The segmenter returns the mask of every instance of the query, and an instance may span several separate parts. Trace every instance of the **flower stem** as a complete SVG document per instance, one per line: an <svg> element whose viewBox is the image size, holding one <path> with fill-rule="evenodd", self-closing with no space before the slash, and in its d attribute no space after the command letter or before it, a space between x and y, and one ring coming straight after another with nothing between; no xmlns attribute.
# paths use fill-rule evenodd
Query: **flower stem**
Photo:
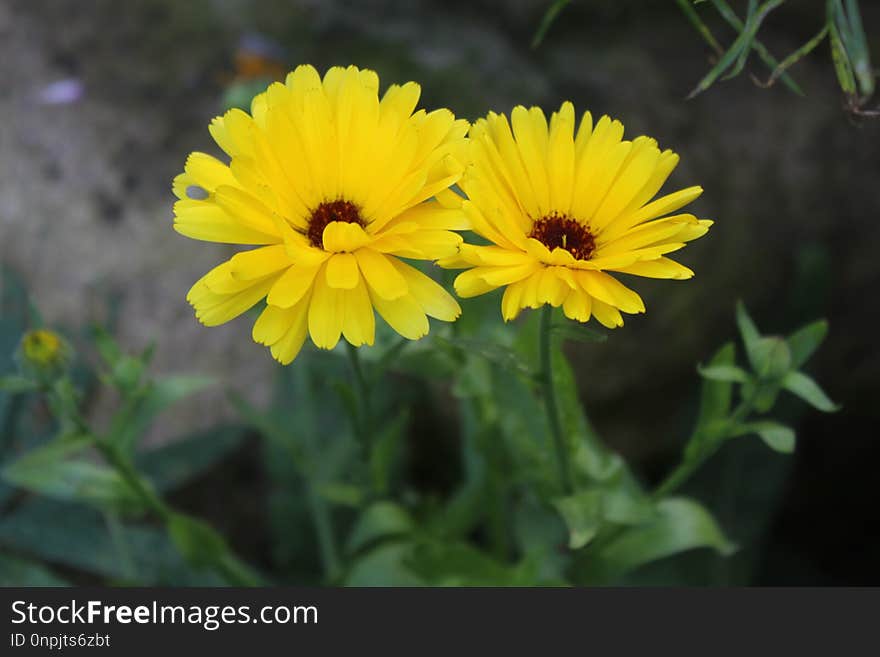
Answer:
<svg viewBox="0 0 880 657"><path fill-rule="evenodd" d="M653 499L658 499L672 493L689 480L704 462L716 452L725 441L726 436L722 436L707 444L705 448L692 458L686 459L673 470L652 493ZM745 419L752 411L754 400L754 395L742 400L728 417L727 422L730 427L734 427Z"/></svg>
<svg viewBox="0 0 880 657"><path fill-rule="evenodd" d="M352 371L355 391L358 405L357 415L354 419L355 431L361 441L366 460L370 459L372 447L372 419L370 411L369 394L369 388L364 373L357 348L346 341L347 350Z"/></svg>
<svg viewBox="0 0 880 657"><path fill-rule="evenodd" d="M560 481L563 491L567 495L573 493L573 487L568 456L561 425L553 378L551 343L551 328L553 309L551 305L546 305L542 311L539 335L539 358L540 364L539 381L555 450Z"/></svg>
<svg viewBox="0 0 880 657"><path fill-rule="evenodd" d="M306 486L310 511L317 536L320 555L328 583L332 583L339 574L340 570L340 560L335 540L331 517L327 505L311 483L307 481Z"/></svg>

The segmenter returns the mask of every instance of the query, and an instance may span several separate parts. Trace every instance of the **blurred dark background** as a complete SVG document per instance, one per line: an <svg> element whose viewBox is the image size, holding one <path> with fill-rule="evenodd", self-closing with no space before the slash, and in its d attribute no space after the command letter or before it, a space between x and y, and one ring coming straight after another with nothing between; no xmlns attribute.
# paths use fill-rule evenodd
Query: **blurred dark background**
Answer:
<svg viewBox="0 0 880 657"><path fill-rule="evenodd" d="M689 283L638 281L649 312L632 318L603 345L578 345L572 349L584 402L603 437L654 482L674 464L695 410L698 379L693 366L734 335L733 304L743 298L763 331L785 333L818 316L830 319L830 336L811 364L811 372L844 410L826 416L792 403L781 415L798 430L798 448L790 459L744 441L725 448L689 487L711 507L735 540L750 546L711 575L715 583L798 584L880 584L880 522L875 474L880 457L876 290L880 282L880 120L856 121L845 111L826 44L790 71L808 95L800 98L780 84L762 90L747 75L721 82L691 101L684 97L712 65L711 52L673 2L583 1L567 6L536 51L528 46L549 3L536 0L373 0L355 3L319 0L133 0L123 3L106 0L3 0L0 14L0 260L21 275L48 322L71 327L107 319L107 298L119 309L115 331L121 343L135 350L160 337L156 371L189 370L214 374L258 403L267 400L275 366L263 349L251 343L249 321L207 331L196 323L183 297L191 283L231 250L225 246L193 244L172 232L170 182L191 150L212 150L207 122L222 110L231 86L251 73L240 50L256 45L289 67L308 61L319 68L350 63L378 70L383 85L417 79L423 86L422 107L449 106L467 119L522 103L554 109L563 101L622 119L629 136L647 133L682 155L669 186L700 184L706 189L694 211L717 222L708 237L689 247L681 259L698 273ZM259 524L252 498L261 494L259 464L247 446L181 494L181 505L199 511L239 537L232 541L255 555L266 547L248 529ZM815 34L822 22L824 2L788 2L768 18L759 37L780 59ZM185 429L200 429L234 415L218 391L170 413L149 436L157 443ZM416 476L441 483L450 437L426 420L413 425ZM861 2L871 52L880 59L880 4ZM685 569L679 579L699 581L702 565L698 559L661 567ZM729 43L734 34L707 16L717 35ZM769 71L753 57L748 70L765 80ZM99 419L107 402L98 398L91 411Z"/></svg>

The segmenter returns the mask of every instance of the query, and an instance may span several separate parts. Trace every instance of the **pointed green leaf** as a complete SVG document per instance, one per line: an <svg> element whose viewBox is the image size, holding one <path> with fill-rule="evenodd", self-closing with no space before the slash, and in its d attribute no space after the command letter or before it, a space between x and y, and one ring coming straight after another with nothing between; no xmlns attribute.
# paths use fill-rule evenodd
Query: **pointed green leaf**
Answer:
<svg viewBox="0 0 880 657"><path fill-rule="evenodd" d="M696 425L696 432L700 432L713 422L725 417L730 410L733 386L729 382L704 379L702 384L699 415ZM734 343L725 343L715 354L709 362L709 367L730 367L734 365L736 352Z"/></svg>
<svg viewBox="0 0 880 657"><path fill-rule="evenodd" d="M791 368L791 355L787 342L781 338L773 337L762 337L754 344L750 354L750 361L755 374L763 381L776 381L783 377Z"/></svg>
<svg viewBox="0 0 880 657"><path fill-rule="evenodd" d="M844 93L851 96L856 94L856 84L850 61L845 48L841 40L840 32L836 23L833 20L829 23L830 27L830 43L832 58L839 84Z"/></svg>
<svg viewBox="0 0 880 657"><path fill-rule="evenodd" d="M698 365L697 368L699 374L705 379L722 382L745 383L749 380L748 373L736 366L732 365L712 365L706 366Z"/></svg>
<svg viewBox="0 0 880 657"><path fill-rule="evenodd" d="M117 444L130 453L136 442L150 426L156 416L170 406L217 383L213 378L199 375L172 375L158 380L130 393L121 409L114 418L107 436L108 440Z"/></svg>
<svg viewBox="0 0 880 657"><path fill-rule="evenodd" d="M38 389L39 385L36 381L28 378L16 375L0 376L0 391L15 394L34 391Z"/></svg>
<svg viewBox="0 0 880 657"><path fill-rule="evenodd" d="M750 362L754 369L754 358L753 353L761 337L759 332L742 301L738 301L736 309L736 320L742 340L744 345Z"/></svg>
<svg viewBox="0 0 880 657"><path fill-rule="evenodd" d="M556 324L550 328L554 333L562 338L579 342L586 342L601 343L607 341L608 335L600 331L567 321L566 323Z"/></svg>
<svg viewBox="0 0 880 657"><path fill-rule="evenodd" d="M580 549L592 540L598 532L601 525L601 492L595 491L585 491L556 500L554 504L562 517L569 531L569 548L574 549Z"/></svg>
<svg viewBox="0 0 880 657"><path fill-rule="evenodd" d="M557 499L553 503L563 519L569 532L569 548L579 549L590 543L604 522L620 525L635 525L643 523L654 517L655 513L654 506L649 497L621 488L595 488L580 491L572 495Z"/></svg>
<svg viewBox="0 0 880 657"><path fill-rule="evenodd" d="M790 453L794 451L796 438L795 433L791 428L773 421L768 420L749 423L744 425L737 431L737 435L743 435L749 433L755 433L772 449L781 453Z"/></svg>
<svg viewBox="0 0 880 657"><path fill-rule="evenodd" d="M786 375L782 383L783 388L794 394L802 399L818 410L825 412L836 412L840 407L829 399L828 397L814 380L801 372L793 371Z"/></svg>
<svg viewBox="0 0 880 657"><path fill-rule="evenodd" d="M628 572L642 565L689 550L700 548L710 548L725 556L734 552L736 548L727 538L709 511L693 499L681 497L662 499L657 505L658 514L654 520L628 529L593 553L588 549L578 566L580 576L592 583L611 582Z"/></svg>
<svg viewBox="0 0 880 657"><path fill-rule="evenodd" d="M346 545L348 553L353 554L369 545L383 538L405 535L412 531L414 524L410 514L402 507L390 501L380 501L373 504L366 509L357 521L350 535Z"/></svg>
<svg viewBox="0 0 880 657"><path fill-rule="evenodd" d="M800 369L818 348L826 337L828 330L828 322L823 319L804 326L788 337L787 340L791 354L792 367L795 369Z"/></svg>
<svg viewBox="0 0 880 657"><path fill-rule="evenodd" d="M142 510L139 498L116 471L93 460L89 456L93 440L88 436L53 440L48 444L25 453L22 457L4 467L2 471L2 479L11 485L59 500L80 500L103 507L131 512Z"/></svg>
<svg viewBox="0 0 880 657"><path fill-rule="evenodd" d="M569 4L572 0L555 0L545 13L533 38L531 45L533 49L537 48L542 42L546 34L559 14L565 6Z"/></svg>
<svg viewBox="0 0 880 657"><path fill-rule="evenodd" d="M725 0L712 0L713 5L726 22L730 25L738 32L742 32L744 28L744 24L733 11ZM758 54L764 63L769 67L773 69L779 66L779 62L773 57L765 46L756 37L752 43L752 47ZM803 96L804 92L788 74L783 72L781 76L783 82L790 90L799 95ZM682 2L687 2L690 0L682 0Z"/></svg>

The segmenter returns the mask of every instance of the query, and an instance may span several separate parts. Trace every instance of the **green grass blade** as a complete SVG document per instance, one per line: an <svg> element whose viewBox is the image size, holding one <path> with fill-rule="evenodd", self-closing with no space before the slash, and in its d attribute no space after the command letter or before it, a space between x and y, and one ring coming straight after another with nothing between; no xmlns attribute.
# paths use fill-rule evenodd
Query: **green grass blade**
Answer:
<svg viewBox="0 0 880 657"><path fill-rule="evenodd" d="M730 7L725 0L711 0L716 9L725 21L740 33L744 28L744 24L737 16ZM772 70L778 67L779 63L777 59L773 57L764 45L757 38L752 41L752 47L758 54L764 63ZM803 91L797 83L787 74L780 75L782 81L790 90L799 95L805 95Z"/></svg>
<svg viewBox="0 0 880 657"><path fill-rule="evenodd" d="M743 69L751 51L751 45L754 40L758 25L758 7L757 0L748 0L747 11L745 25L741 33L749 35L747 41L739 55L734 66L724 79L729 79L737 76Z"/></svg>
<svg viewBox="0 0 880 657"><path fill-rule="evenodd" d="M535 49L542 43L548 31L560 13L572 0L555 0L545 13L534 36L531 44L531 48Z"/></svg>
<svg viewBox="0 0 880 657"><path fill-rule="evenodd" d="M767 87L772 86L784 73L786 70L795 64L817 47L826 37L828 33L828 25L826 24L816 35L801 47L785 58L773 71L769 78L761 85Z"/></svg>
<svg viewBox="0 0 880 657"><path fill-rule="evenodd" d="M847 32L841 34L857 81L863 96L868 97L872 95L875 87L875 77L871 66L867 41L862 22L859 7L857 0L846 0L846 17L848 24Z"/></svg>
<svg viewBox="0 0 880 657"><path fill-rule="evenodd" d="M690 0L675 0L682 11L694 27L703 37L706 42L719 54L723 53L723 48L714 36L708 26L701 19L692 5Z"/></svg>
<svg viewBox="0 0 880 657"><path fill-rule="evenodd" d="M837 23L834 19L832 11L829 11L829 30L832 59L840 86L844 93L851 96L856 95L856 85L851 65L846 51L842 43ZM833 7L833 2L829 2L829 10Z"/></svg>

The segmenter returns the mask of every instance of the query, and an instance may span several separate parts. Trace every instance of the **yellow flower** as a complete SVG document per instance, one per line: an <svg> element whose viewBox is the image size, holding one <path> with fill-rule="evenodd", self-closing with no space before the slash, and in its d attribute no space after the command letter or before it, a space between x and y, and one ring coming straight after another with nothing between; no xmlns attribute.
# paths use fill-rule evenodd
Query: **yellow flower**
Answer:
<svg viewBox="0 0 880 657"><path fill-rule="evenodd" d="M227 322L266 298L267 305L252 328L254 341L269 346L274 357L286 365L296 357L308 333L319 348L332 349L342 336L354 346L374 343L375 310L402 336L416 340L429 332L428 316L452 322L461 314L457 302L439 284L399 258L434 260L456 254L462 238L451 230L465 227L462 212L446 206L455 194L447 189L461 177L468 124L445 109L414 112L421 90L415 82L391 86L379 101L377 73L352 67L329 69L323 79L312 66L300 66L282 83L275 83L253 100L250 115L234 108L211 123L210 134L231 160L228 165L205 153L191 153L182 174L174 179L176 231L198 240L259 246L236 254L195 283L187 296L201 322L211 326Z"/></svg>
<svg viewBox="0 0 880 657"><path fill-rule="evenodd" d="M644 136L623 142L623 125L604 116L593 126L591 114L585 113L576 134L574 106L566 101L548 123L541 109L516 107L511 114L512 130L506 116L493 113L475 123L470 130L471 163L460 184L469 199L462 204L474 231L492 245L462 245L460 254L440 261L442 266L471 268L456 278L455 289L461 297L473 297L506 285L501 309L505 321L515 318L522 308L537 308L546 304L562 306L566 316L585 323L592 316L609 328L623 325L620 313L644 312L643 300L606 271L656 278L690 279L694 272L665 256L706 233L712 222L686 214L667 215L695 199L703 189L690 187L651 201L678 162L678 155L668 150L661 152L655 140Z"/></svg>
<svg viewBox="0 0 880 657"><path fill-rule="evenodd" d="M56 333L47 329L36 329L23 334L20 348L22 356L27 364L39 369L48 369L63 365L69 357L69 348L66 342Z"/></svg>

